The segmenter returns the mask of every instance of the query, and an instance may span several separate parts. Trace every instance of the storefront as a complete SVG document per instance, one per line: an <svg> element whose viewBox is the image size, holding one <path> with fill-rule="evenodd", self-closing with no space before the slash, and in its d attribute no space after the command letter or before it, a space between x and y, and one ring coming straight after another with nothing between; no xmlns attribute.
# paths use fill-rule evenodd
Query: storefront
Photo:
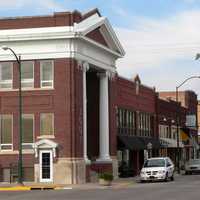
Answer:
<svg viewBox="0 0 200 200"><path fill-rule="evenodd" d="M119 175L120 177L124 177L135 176L139 174L140 170L141 169L144 162L147 158L152 157L158 156L158 149L160 148L160 144L159 140L151 137L128 136L126 136L118 135L118 153L119 171Z"/></svg>

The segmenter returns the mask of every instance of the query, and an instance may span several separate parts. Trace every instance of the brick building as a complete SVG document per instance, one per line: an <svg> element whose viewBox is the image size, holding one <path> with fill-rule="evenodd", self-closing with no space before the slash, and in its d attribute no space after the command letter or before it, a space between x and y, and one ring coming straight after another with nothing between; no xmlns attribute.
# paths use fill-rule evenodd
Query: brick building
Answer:
<svg viewBox="0 0 200 200"><path fill-rule="evenodd" d="M56 13L50 16L22 17L0 19L0 46L6 45L14 50L22 58L23 118L23 161L24 181L47 182L70 184L83 183L90 180L93 174L102 171L110 171L117 177L118 165L116 154L116 124L111 122L115 117L115 110L116 80L116 72L115 61L124 55L124 51L113 30L108 20L100 15L99 11L95 9L83 15L77 11ZM19 122L18 113L18 67L14 57L10 51L0 50L0 117L1 121L0 162L1 181L9 181L13 165L17 166L19 139L18 126Z"/></svg>
<svg viewBox="0 0 200 200"><path fill-rule="evenodd" d="M179 91L178 94L178 99L181 104L181 106L185 107L187 111L186 112L186 121L184 131L191 137L190 146L192 150L190 158L198 157L199 152L198 139L198 133L197 114L197 104L198 106L197 94L193 91L187 90L185 91ZM176 100L176 93L172 91L173 92L168 92L159 92L159 97L163 99L169 99Z"/></svg>
<svg viewBox="0 0 200 200"><path fill-rule="evenodd" d="M189 153L190 147L189 149L186 143L186 138L188 141L189 137L189 136L185 138L184 142L182 138L183 131L185 129L186 117L187 109L180 104L175 101L170 99L166 99L166 100L158 98L157 101L157 123L159 136L162 146L160 150L160 155L163 156L167 156L171 158L176 165L177 163L177 157L178 153L177 146L178 148L177 142L179 142L180 154L181 160L188 160L189 158Z"/></svg>
<svg viewBox="0 0 200 200"><path fill-rule="evenodd" d="M128 80L117 75L116 66L116 59L123 57L125 53L108 20L96 9L82 15L79 11L55 13L49 16L24 17L0 19L0 46L8 46L21 56L23 120L22 126L23 166L23 173L24 181L43 182L66 184L76 184L94 180L99 172L107 171L112 172L114 176L118 177L118 171L130 175L137 175L146 157L159 155L160 146L158 124L162 124L161 119L164 115L167 120L172 118L172 113L165 113L166 109L174 113L174 105L169 109L170 104L157 99L157 95L154 88L147 87L141 83L138 75L132 80ZM8 182L17 178L11 176L17 165L19 152L19 113L18 92L19 82L18 65L12 53L1 49L0 54L0 175L0 181ZM189 114L193 114L196 110L191 96L185 105L189 105ZM157 108L159 111L157 117Z"/></svg>
<svg viewBox="0 0 200 200"><path fill-rule="evenodd" d="M154 156L158 155L158 150L160 147L160 143L158 139L157 131L156 118L156 94L154 89L143 85L140 80L137 75L132 81L118 76L117 83L117 98L116 102L117 108L117 144L118 154L119 168L119 172L121 176L132 176L138 174L143 164L145 158L149 156Z"/></svg>

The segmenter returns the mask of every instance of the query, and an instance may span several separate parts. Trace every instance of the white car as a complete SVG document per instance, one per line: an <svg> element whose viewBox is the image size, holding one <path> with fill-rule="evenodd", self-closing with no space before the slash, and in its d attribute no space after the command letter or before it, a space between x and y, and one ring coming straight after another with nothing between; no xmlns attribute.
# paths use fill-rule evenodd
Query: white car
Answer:
<svg viewBox="0 0 200 200"><path fill-rule="evenodd" d="M170 158L168 157L154 157L156 158L151 158L146 160L144 163L142 170L141 168L140 176L140 180L141 182L150 181L160 181L158 180L167 181L169 178L172 182L174 179L174 165Z"/></svg>
<svg viewBox="0 0 200 200"><path fill-rule="evenodd" d="M188 161L185 165L185 174L200 173L200 159L192 159Z"/></svg>

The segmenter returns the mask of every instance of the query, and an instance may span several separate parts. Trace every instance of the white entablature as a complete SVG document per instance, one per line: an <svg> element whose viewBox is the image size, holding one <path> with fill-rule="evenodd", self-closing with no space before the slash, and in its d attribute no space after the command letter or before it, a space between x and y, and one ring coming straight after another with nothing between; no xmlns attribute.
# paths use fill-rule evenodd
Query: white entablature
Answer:
<svg viewBox="0 0 200 200"><path fill-rule="evenodd" d="M106 70L115 71L115 62L117 58L123 57L125 53L116 35L107 19L96 14L95 14L78 23L75 23L74 26L50 27L19 29L0 30L0 47L5 45L10 47L18 54L20 54L23 60L38 59L43 59L70 58L74 58L78 60L82 60L87 61L92 64L100 67ZM86 34L98 28L99 29L106 42L108 47L101 44L87 37ZM13 56L8 52L0 50L0 61L14 60Z"/></svg>

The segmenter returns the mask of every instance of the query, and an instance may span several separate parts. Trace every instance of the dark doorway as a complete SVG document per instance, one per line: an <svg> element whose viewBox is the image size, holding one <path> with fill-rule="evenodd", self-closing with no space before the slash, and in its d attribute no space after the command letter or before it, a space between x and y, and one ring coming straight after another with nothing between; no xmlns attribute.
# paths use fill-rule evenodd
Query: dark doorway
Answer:
<svg viewBox="0 0 200 200"><path fill-rule="evenodd" d="M97 71L93 70L89 70L87 73L87 146L88 158L91 160L95 160L97 157L98 159L99 151L99 79L97 73Z"/></svg>

